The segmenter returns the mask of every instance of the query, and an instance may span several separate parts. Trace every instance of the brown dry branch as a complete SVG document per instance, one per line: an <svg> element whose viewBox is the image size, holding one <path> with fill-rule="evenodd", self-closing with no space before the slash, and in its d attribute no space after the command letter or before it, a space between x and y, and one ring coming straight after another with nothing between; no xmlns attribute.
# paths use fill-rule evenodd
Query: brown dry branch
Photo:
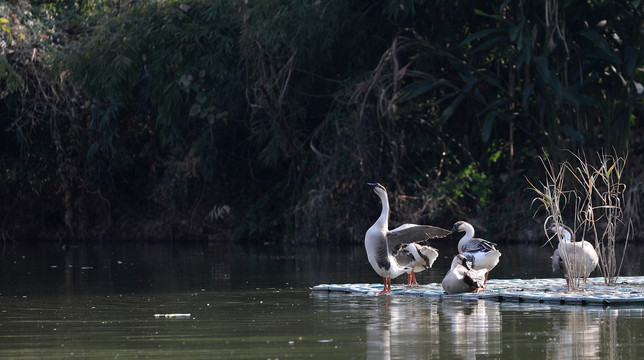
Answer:
<svg viewBox="0 0 644 360"><path fill-rule="evenodd" d="M397 98L399 94L400 85L405 76L406 72L413 62L413 59L401 66L399 61L400 53L410 46L411 42L408 38L401 36L397 36L393 41L389 49L383 53L377 66L369 75L365 81L357 84L349 100L349 103L358 105L360 119L364 116L366 107L374 102L371 96L376 97L377 110L376 114L378 118L385 116L391 117L396 111Z"/></svg>

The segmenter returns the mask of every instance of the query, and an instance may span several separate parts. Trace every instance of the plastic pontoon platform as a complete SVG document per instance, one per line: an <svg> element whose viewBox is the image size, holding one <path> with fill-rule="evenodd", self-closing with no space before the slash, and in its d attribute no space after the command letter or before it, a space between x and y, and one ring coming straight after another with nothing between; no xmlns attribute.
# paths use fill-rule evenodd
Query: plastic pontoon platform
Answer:
<svg viewBox="0 0 644 360"><path fill-rule="evenodd" d="M644 305L644 276L637 276L633 277L618 277L615 286L606 286L602 277L589 278L584 290L580 290L567 292L566 280L562 278L550 279L525 279L489 280L484 291L477 293L445 294L440 283L434 283L416 286L392 285L392 291L388 296L402 296L407 295L424 296L447 300L483 300L524 302L593 305ZM382 290L382 284L320 284L312 288L313 291L322 291L355 294L376 295Z"/></svg>

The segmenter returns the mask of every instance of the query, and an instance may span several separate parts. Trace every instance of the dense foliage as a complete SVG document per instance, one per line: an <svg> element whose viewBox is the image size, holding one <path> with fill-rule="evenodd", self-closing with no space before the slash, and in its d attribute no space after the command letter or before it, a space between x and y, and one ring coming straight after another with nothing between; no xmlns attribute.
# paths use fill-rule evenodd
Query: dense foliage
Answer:
<svg viewBox="0 0 644 360"><path fill-rule="evenodd" d="M538 229L524 177L540 178L539 156L545 152L562 161L568 154L560 149L629 153L630 181L627 212L639 225L637 215L644 190L642 125L643 11L642 1L498 1L494 2L402 0L372 1L224 1L168 1L125 2L59 1L48 3L22 3L0 6L2 41L0 61L2 136L2 230L5 238L202 238L244 240L255 242L359 242L379 211L379 204L364 183L377 181L389 188L393 222L432 223L446 227L458 219L467 219L491 239L526 237L526 229Z"/></svg>

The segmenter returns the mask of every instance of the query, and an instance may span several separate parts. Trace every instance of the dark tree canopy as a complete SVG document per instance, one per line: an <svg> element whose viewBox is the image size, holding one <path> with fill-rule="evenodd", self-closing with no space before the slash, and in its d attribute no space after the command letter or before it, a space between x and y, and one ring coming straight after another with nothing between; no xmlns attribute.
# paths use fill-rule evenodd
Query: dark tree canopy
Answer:
<svg viewBox="0 0 644 360"><path fill-rule="evenodd" d="M68 1L10 3L0 7L0 116L3 129L0 155L4 167L1 195L2 232L5 239L207 239L257 242L305 243L319 241L359 243L380 209L366 182L380 182L388 188L392 205L392 225L404 222L429 223L447 227L457 220L469 220L491 239L525 239L528 229L540 228L525 178L541 179L540 155L562 162L572 152L629 154L627 214L639 225L638 210L644 197L644 148L642 114L644 52L641 26L644 16L641 1L426 1L420 0L344 1L91 1Z"/></svg>

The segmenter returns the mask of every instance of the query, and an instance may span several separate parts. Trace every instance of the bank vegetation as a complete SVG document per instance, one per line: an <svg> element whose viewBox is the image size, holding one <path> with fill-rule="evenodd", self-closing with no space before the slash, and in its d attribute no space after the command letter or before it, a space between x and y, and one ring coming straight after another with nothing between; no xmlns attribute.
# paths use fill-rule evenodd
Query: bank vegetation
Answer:
<svg viewBox="0 0 644 360"><path fill-rule="evenodd" d="M92 241L115 239L146 240L226 240L256 243L359 243L379 210L365 183L380 182L389 189L392 205L392 225L403 222L427 223L447 227L457 220L469 220L487 239L524 241L544 239L526 180L542 178L541 157L560 164L574 154L605 153L628 159L622 178L625 185L624 218L632 219L635 240L643 235L641 209L644 192L644 148L642 112L644 52L642 48L644 15L641 1L448 1L398 0L234 1L20 0L0 4L0 159L3 171L0 186L0 225L4 242L37 239Z"/></svg>

